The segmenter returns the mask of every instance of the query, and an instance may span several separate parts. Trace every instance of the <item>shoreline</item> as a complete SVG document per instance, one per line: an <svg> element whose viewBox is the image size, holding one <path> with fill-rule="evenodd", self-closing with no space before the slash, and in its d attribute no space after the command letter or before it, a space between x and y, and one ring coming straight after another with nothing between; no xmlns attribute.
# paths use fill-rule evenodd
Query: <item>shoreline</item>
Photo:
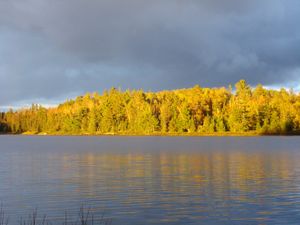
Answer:
<svg viewBox="0 0 300 225"><path fill-rule="evenodd" d="M226 133L153 133L149 134L137 133L121 133L91 134L59 134L51 133L53 134L37 133L22 133L18 134L8 133L0 133L1 136L45 136L70 137L124 137L261 137L276 136L281 137L300 136L300 134L298 133L280 134L261 134L253 132L245 133L232 133L228 132L228 133L224 132Z"/></svg>

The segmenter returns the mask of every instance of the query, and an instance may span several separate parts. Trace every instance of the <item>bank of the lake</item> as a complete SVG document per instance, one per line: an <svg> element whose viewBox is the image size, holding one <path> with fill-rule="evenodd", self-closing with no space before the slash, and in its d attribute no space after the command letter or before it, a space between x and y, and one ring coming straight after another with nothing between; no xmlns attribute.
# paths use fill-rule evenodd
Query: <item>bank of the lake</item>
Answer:
<svg viewBox="0 0 300 225"><path fill-rule="evenodd" d="M241 80L236 84L236 91L222 87L218 88L204 88L197 86L191 88L157 92L144 92L140 90L124 91L113 88L109 91L102 94L96 93L88 93L73 100L68 100L54 108L46 108L34 103L30 108L6 111L0 114L0 132L22 133L69 134L91 134L162 135L215 135L220 136L229 135L247 135L292 134L300 132L300 118L299 114L300 100L299 94L283 89L279 91L266 89L260 84L255 88L250 87L245 81Z"/></svg>
<svg viewBox="0 0 300 225"><path fill-rule="evenodd" d="M26 132L18 134L7 134L10 135L15 135L36 136L153 136L170 137L174 136L191 137L225 137L229 136L236 137L241 137L246 136L244 137L250 136L248 137L254 136L252 137L259 136L299 136L300 132L280 133L276 134L270 133L261 133L253 131L254 132L215 132L207 133L203 132L201 133L197 132L189 133L183 132L185 133L163 133L159 132L149 133L130 133L126 132L114 133L83 133L79 134L65 133L49 133L41 132L43 133L30 132Z"/></svg>

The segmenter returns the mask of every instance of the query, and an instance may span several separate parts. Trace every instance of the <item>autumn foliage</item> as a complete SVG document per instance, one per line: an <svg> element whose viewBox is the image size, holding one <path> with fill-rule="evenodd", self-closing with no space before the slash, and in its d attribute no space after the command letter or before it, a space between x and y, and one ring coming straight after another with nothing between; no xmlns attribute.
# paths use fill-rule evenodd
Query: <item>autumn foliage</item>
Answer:
<svg viewBox="0 0 300 225"><path fill-rule="evenodd" d="M144 92L140 90L128 90L123 92L114 88L99 95L98 93L88 94L78 97L74 100L69 100L55 108L45 108L34 104L30 109L11 110L0 114L0 132L5 133L30 133L35 134L39 133L50 134L185 134L243 133L264 134L297 134L300 130L300 95L284 89L278 91L265 89L261 84L252 89L243 79L235 85L234 92L230 88L202 88L198 86L189 89L155 92Z"/></svg>

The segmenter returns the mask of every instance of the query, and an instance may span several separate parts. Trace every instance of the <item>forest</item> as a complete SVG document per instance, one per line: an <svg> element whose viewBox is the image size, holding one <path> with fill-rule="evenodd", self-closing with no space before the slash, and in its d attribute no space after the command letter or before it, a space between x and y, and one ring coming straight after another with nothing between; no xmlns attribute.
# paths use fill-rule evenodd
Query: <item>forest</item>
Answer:
<svg viewBox="0 0 300 225"><path fill-rule="evenodd" d="M29 108L8 111L0 113L0 133L21 134L88 135L110 135L114 134L135 135L174 135L236 134L271 135L300 134L300 94L293 91L284 89L276 90L268 90L261 85L251 88L244 80L240 80L234 87L204 88L197 85L192 88L154 92L145 92L141 90L131 90L121 91L120 89L112 88L101 95L97 93L88 93L73 100L68 100L54 108L47 108L34 104Z"/></svg>

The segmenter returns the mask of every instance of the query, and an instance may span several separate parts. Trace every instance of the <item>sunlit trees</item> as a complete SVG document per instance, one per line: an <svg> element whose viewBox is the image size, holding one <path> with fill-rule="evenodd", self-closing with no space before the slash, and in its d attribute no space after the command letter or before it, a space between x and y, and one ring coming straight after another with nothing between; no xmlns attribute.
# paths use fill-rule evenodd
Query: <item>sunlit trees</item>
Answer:
<svg viewBox="0 0 300 225"><path fill-rule="evenodd" d="M235 89L227 88L203 88L197 85L193 88L156 92L145 92L141 90L123 91L113 88L100 95L96 93L88 93L73 100L69 100L57 107L48 109L34 104L29 109L11 110L0 114L0 132L23 133L76 134L165 134L188 133L192 134L221 133L243 133L250 132L260 134L287 134L300 132L300 94L282 89L278 91L265 89L261 84L252 89L245 81L241 80L235 85Z"/></svg>
<svg viewBox="0 0 300 225"><path fill-rule="evenodd" d="M246 132L252 130L254 126L257 126L253 122L250 116L251 106L250 102L252 97L252 94L250 86L246 84L245 80L241 80L235 85L236 89L236 93L231 98L229 104L228 113L229 111L228 125L231 132Z"/></svg>

